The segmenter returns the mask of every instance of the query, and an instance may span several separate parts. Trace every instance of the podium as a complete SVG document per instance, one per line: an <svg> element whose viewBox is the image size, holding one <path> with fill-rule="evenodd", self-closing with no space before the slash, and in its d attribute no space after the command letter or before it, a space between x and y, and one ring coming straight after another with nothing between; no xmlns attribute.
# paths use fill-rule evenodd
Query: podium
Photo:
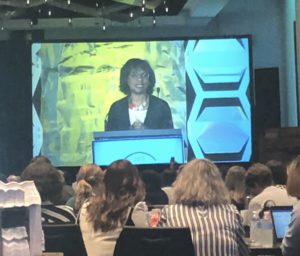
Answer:
<svg viewBox="0 0 300 256"><path fill-rule="evenodd" d="M126 159L130 161L134 164L162 164L169 163L172 156L178 163L182 163L186 162L186 156L184 148L184 141L182 131L181 129L156 129L154 130L128 130L118 131L94 132L94 140L92 144L93 162L98 165L106 166L118 159Z"/></svg>

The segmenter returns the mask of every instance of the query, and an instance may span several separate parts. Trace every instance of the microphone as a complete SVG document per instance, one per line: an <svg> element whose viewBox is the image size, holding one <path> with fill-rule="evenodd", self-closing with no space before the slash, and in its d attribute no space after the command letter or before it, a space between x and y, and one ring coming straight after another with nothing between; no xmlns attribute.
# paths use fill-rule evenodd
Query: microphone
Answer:
<svg viewBox="0 0 300 256"><path fill-rule="evenodd" d="M157 97L159 98L160 91L160 87L157 87L156 89Z"/></svg>
<svg viewBox="0 0 300 256"><path fill-rule="evenodd" d="M108 119L109 113L107 113L104 120L104 128L106 132L108 128Z"/></svg>

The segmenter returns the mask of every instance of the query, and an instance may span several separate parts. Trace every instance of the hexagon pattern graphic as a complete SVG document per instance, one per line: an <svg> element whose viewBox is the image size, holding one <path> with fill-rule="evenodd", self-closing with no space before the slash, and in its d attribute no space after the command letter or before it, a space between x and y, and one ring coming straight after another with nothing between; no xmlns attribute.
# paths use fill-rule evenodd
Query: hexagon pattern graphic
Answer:
<svg viewBox="0 0 300 256"><path fill-rule="evenodd" d="M190 40L187 44L185 54L185 62L188 79L195 93L195 98L187 121L188 139L192 149L196 157L201 158L205 157L218 162L246 162L250 160L252 151L251 126L251 108L248 95L250 83L249 44L249 38L238 39L227 38L225 39Z"/></svg>

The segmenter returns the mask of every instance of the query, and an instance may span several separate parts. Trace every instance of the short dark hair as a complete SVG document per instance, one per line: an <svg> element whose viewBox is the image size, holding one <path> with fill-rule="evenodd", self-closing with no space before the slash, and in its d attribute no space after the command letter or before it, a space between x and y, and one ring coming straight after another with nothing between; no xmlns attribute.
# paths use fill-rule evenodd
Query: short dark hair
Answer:
<svg viewBox="0 0 300 256"><path fill-rule="evenodd" d="M286 185L287 180L287 176L286 167L281 161L277 160L270 160L265 164L271 169L273 178L274 184L282 185Z"/></svg>
<svg viewBox="0 0 300 256"><path fill-rule="evenodd" d="M37 189L40 194L42 201L50 201L55 204L57 199L58 201L62 193L63 185L60 174L57 169L50 164L46 162L42 161L38 161L29 164L24 170L21 175L21 180L23 181L30 180L34 181L35 185Z"/></svg>
<svg viewBox="0 0 300 256"><path fill-rule="evenodd" d="M145 60L140 59L136 58L131 58L133 59L130 59L125 63L121 69L120 74L120 86L119 84L120 91L127 95L131 94L130 93L130 89L127 82L128 77L132 69L140 68L148 74L149 74L149 85L147 89L147 92L150 96L153 92L153 89L155 85L156 81L155 74L149 63Z"/></svg>
<svg viewBox="0 0 300 256"><path fill-rule="evenodd" d="M270 186L273 184L273 180L272 173L269 167L261 163L256 163L252 165L251 165L247 171L245 183L246 183L246 187L251 188L255 188L257 185L262 188Z"/></svg>

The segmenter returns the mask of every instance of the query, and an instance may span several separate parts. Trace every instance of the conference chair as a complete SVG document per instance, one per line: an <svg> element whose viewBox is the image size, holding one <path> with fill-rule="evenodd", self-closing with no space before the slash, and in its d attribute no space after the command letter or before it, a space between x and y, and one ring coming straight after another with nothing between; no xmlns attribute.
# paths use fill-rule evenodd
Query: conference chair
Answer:
<svg viewBox="0 0 300 256"><path fill-rule="evenodd" d="M121 233L117 241L114 253L114 256L194 256L194 249L189 228L164 228L160 227L154 228L146 228L132 227L126 226Z"/></svg>
<svg viewBox="0 0 300 256"><path fill-rule="evenodd" d="M79 225L75 224L51 224L47 225L42 226L44 234L45 240L45 252L63 252L63 256L85 256L87 255Z"/></svg>

